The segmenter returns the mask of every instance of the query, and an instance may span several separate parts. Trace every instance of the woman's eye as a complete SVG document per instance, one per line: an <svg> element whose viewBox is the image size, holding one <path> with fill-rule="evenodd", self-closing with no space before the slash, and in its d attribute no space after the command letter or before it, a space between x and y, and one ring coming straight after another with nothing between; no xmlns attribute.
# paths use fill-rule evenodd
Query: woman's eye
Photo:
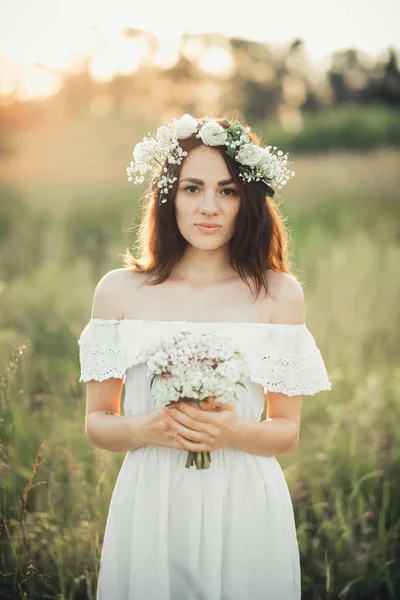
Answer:
<svg viewBox="0 0 400 600"><path fill-rule="evenodd" d="M190 194L194 193L198 190L199 190L198 186L195 185L185 186L184 191L186 191L190 193ZM229 196L234 195L237 193L235 189L229 188L225 188L222 190L223 194Z"/></svg>

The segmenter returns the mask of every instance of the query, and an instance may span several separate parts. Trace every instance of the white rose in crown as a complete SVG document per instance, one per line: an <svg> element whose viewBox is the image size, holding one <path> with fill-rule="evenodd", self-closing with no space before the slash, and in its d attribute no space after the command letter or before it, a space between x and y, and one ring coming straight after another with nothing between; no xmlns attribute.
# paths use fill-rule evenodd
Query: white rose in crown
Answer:
<svg viewBox="0 0 400 600"><path fill-rule="evenodd" d="M258 164L262 157L262 149L258 146L252 143L248 143L243 145L235 156L235 159L240 163L244 165L253 167Z"/></svg>
<svg viewBox="0 0 400 600"><path fill-rule="evenodd" d="M208 122L202 126L199 133L202 140L204 144L211 146L215 146L224 145L227 139L227 133L225 129L221 125L216 122Z"/></svg>
<svg viewBox="0 0 400 600"><path fill-rule="evenodd" d="M171 141L173 136L173 132L169 128L165 126L162 126L157 129L156 137L158 141L164 144L169 144Z"/></svg>
<svg viewBox="0 0 400 600"><path fill-rule="evenodd" d="M137 163L145 163L149 162L153 159L156 149L156 144L155 140L147 140L147 138L144 138L143 142L139 142L135 147L133 151L133 157Z"/></svg>
<svg viewBox="0 0 400 600"><path fill-rule="evenodd" d="M260 158L257 164L258 167L262 167L266 165L270 162L271 158L271 154L267 148L260 148L261 153L260 154Z"/></svg>
<svg viewBox="0 0 400 600"><path fill-rule="evenodd" d="M197 120L190 115L186 114L179 120L174 119L175 135L178 139L187 139L197 131L198 124Z"/></svg>

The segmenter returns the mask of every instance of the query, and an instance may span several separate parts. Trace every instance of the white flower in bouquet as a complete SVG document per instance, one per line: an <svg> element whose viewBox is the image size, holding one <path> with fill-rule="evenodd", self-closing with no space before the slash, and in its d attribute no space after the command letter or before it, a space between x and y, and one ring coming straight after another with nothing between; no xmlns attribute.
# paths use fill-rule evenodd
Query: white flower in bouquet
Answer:
<svg viewBox="0 0 400 600"><path fill-rule="evenodd" d="M235 388L238 384L246 387L244 382L249 372L247 360L244 354L238 350L230 339L206 333L178 332L150 347L146 360L147 372L151 379L150 388L154 386L153 391L156 402L160 407L165 407L181 399L193 401L201 408L200 401L214 397L217 402L228 403L234 398L238 399ZM210 452L189 452L186 466L193 464L198 468L208 468L211 459ZM204 463L200 463L198 454L203 455Z"/></svg>

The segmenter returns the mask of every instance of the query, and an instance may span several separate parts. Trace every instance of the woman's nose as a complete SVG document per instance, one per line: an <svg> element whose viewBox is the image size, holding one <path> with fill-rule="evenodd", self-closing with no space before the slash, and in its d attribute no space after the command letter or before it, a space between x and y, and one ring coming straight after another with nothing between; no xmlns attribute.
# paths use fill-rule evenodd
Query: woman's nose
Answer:
<svg viewBox="0 0 400 600"><path fill-rule="evenodd" d="M199 208L200 208L201 212L214 213L219 211L219 209L216 195L214 191L210 190L211 191L207 191L202 195Z"/></svg>

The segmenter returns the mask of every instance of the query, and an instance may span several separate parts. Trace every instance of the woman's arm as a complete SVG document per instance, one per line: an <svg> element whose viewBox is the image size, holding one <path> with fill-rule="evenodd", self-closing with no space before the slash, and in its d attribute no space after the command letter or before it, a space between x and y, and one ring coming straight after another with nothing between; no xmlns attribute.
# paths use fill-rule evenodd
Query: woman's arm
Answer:
<svg viewBox="0 0 400 600"><path fill-rule="evenodd" d="M123 378L110 378L101 382L93 380L87 381L85 433L88 441L96 447L116 452L133 450L144 444L142 437L143 421L144 415L126 416L120 416L120 408L123 383ZM117 269L106 273L98 283L95 290L91 314L91 318L110 319L122 319L123 309L121 299L125 295L121 293L126 283L126 272L122 269Z"/></svg>
<svg viewBox="0 0 400 600"><path fill-rule="evenodd" d="M146 415L120 416L120 402L123 380L118 378L111 378L101 382L92 380L87 383L87 404L85 434L89 442L96 447L115 452L126 452L137 448L145 444L143 433Z"/></svg>
<svg viewBox="0 0 400 600"><path fill-rule="evenodd" d="M275 397L282 397L283 401L286 404L284 412L289 416L285 417L278 416L274 418L267 417L266 421L258 422L248 420L238 416L232 434L232 446L250 453L263 456L272 456L286 454L297 446L299 437L299 427L297 418L300 412L301 406L301 396L288 397L282 394L274 393ZM269 398L268 405L272 402Z"/></svg>
<svg viewBox="0 0 400 600"><path fill-rule="evenodd" d="M125 452L134 450L145 445L160 446L177 449L182 449L164 419L169 416L165 408L160 407L144 413L128 416L122 416L107 409L101 409L90 412L86 420L86 438L96 447L116 452ZM103 392L109 386L104 386L104 383L121 382L121 379L110 379L105 382L101 382ZM100 382L88 382L88 386L92 386Z"/></svg>
<svg viewBox="0 0 400 600"><path fill-rule="evenodd" d="M89 380L86 386L86 408L85 431L86 437L93 446L114 452L122 452L136 448L139 441L130 429L134 429L132 417L120 416L120 409L123 378L112 377L103 381ZM101 319L120 319L122 314L121 298L123 294L118 293L122 287L124 275L119 268L105 274L97 284L94 294L91 317Z"/></svg>
<svg viewBox="0 0 400 600"><path fill-rule="evenodd" d="M115 452L125 452L134 450L145 444L141 434L143 427L141 423L144 415L125 416L121 416L112 412L99 410L91 413L86 425L86 436L88 440L95 447Z"/></svg>
<svg viewBox="0 0 400 600"><path fill-rule="evenodd" d="M300 419L301 412L302 396L290 396L277 392L268 392L267 401L267 417L265 421L257 422L239 418L236 424L236 434L233 438L233 442L236 447L251 453L266 456L285 454L295 448L299 441ZM298 281L290 275L279 273L278 298L274 308L273 322L293 325L305 323L305 306L303 289Z"/></svg>
<svg viewBox="0 0 400 600"><path fill-rule="evenodd" d="M88 380L87 385L86 420L85 431L87 439L96 447L116 452L124 452L134 450L144 445L156 445L179 449L180 446L165 422L167 415L164 408L158 408L142 414L124 416L120 415L121 396L123 384L123 378L110 377L102 381ZM127 295L126 291L131 282L131 277L125 269L117 269L107 273L99 282L96 287L92 310L92 318L122 320L124 313L123 300Z"/></svg>
<svg viewBox="0 0 400 600"><path fill-rule="evenodd" d="M232 438L234 446L243 450L260 455L275 455L286 454L298 445L301 414L302 395L292 396L290 397L282 393L268 391L267 399L267 417L265 421L259 422L250 421L239 417L236 423L235 434ZM305 322L305 309L304 294L300 283L292 276L285 274L279 274L278 299L275 306L273 317L274 323L291 324L301 324Z"/></svg>

